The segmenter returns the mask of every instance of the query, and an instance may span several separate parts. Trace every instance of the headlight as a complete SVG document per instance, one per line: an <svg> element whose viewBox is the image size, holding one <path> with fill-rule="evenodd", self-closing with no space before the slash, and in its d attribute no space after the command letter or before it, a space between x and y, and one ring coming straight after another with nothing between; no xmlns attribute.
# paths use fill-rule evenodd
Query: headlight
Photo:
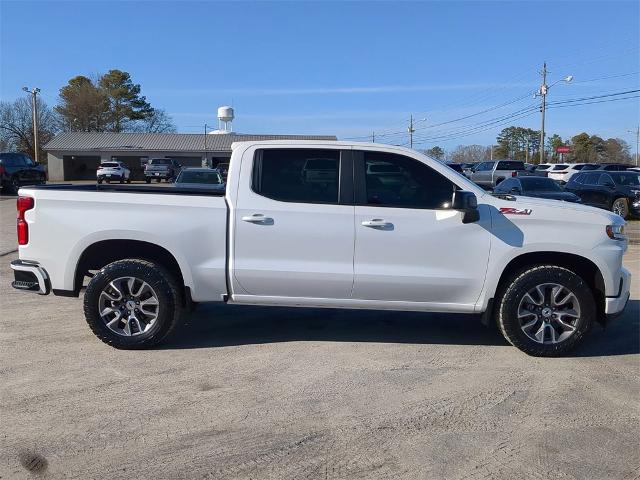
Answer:
<svg viewBox="0 0 640 480"><path fill-rule="evenodd" d="M640 196L640 190L633 189L630 191L632 195L639 196Z"/></svg>
<svg viewBox="0 0 640 480"><path fill-rule="evenodd" d="M624 225L619 224L617 225L606 225L606 232L609 238L616 240L623 240L626 238L624 232Z"/></svg>

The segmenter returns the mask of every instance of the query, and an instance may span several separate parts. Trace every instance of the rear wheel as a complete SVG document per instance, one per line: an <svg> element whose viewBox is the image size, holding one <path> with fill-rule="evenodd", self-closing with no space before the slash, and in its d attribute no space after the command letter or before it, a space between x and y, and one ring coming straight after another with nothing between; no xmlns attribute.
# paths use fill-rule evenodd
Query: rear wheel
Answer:
<svg viewBox="0 0 640 480"><path fill-rule="evenodd" d="M99 178L98 180L97 178L97 183L100 184L102 184L103 183L103 179Z"/></svg>
<svg viewBox="0 0 640 480"><path fill-rule="evenodd" d="M125 180L124 181L124 177L123 177L119 180L120 184L123 184Z"/></svg>
<svg viewBox="0 0 640 480"><path fill-rule="evenodd" d="M552 265L541 265L528 268L519 272L509 279L497 298L497 323L505 338L513 345L529 355L549 357L564 355L581 343L595 320L596 308L593 293L583 279L570 270Z"/></svg>
<svg viewBox="0 0 640 480"><path fill-rule="evenodd" d="M151 181L152 180L148 177L145 177L145 181L148 185Z"/></svg>
<svg viewBox="0 0 640 480"><path fill-rule="evenodd" d="M625 219L626 219L629 214L629 210L628 201L626 198L618 198L613 202L612 207L612 212L620 216Z"/></svg>
<svg viewBox="0 0 640 480"><path fill-rule="evenodd" d="M161 183L162 179L160 178L158 178L157 181L157 183Z"/></svg>
<svg viewBox="0 0 640 480"><path fill-rule="evenodd" d="M174 279L165 269L154 263L139 259L127 259L114 262L101 269L91 280L86 290L84 298L84 311L86 320L95 335L104 342L116 348L127 349L134 349L152 347L163 341L173 330L178 322L180 314L180 296Z"/></svg>
<svg viewBox="0 0 640 480"><path fill-rule="evenodd" d="M11 192L17 194L20 187L20 184L17 178L16 177L12 177L9 183L9 188Z"/></svg>

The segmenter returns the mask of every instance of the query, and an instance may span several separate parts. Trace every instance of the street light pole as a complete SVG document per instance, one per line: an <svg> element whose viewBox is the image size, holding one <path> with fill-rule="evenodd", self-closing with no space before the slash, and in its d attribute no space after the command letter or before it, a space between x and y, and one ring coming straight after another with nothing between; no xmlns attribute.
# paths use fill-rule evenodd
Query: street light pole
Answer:
<svg viewBox="0 0 640 480"><path fill-rule="evenodd" d="M640 166L639 161L639 156L640 136L640 126L637 126L635 130L628 130L629 133L635 133L636 137L636 147L635 160L636 166Z"/></svg>
<svg viewBox="0 0 640 480"><path fill-rule="evenodd" d="M415 131L414 126L413 117L411 114L410 119L410 123L408 128L408 132L410 136L410 148L413 148L413 134Z"/></svg>
<svg viewBox="0 0 640 480"><path fill-rule="evenodd" d="M541 106L541 123L540 146L540 159L539 163L541 164L545 163L544 156L545 125L546 96L548 88L546 84L546 74L547 76L546 61L543 65L542 78L543 78L539 93L542 97Z"/></svg>
<svg viewBox="0 0 640 480"><path fill-rule="evenodd" d="M37 115L37 95L41 90L38 88L34 88L30 90L28 87L23 87L23 91L31 94L32 120L33 135L34 155L34 161L39 164L38 128Z"/></svg>
<svg viewBox="0 0 640 480"><path fill-rule="evenodd" d="M541 104L541 121L540 144L540 163L545 163L544 155L545 153L544 143L545 139L545 124L546 102L546 96L550 88L562 81L569 83L573 80L572 74L555 82L550 86L546 84L547 71L546 62L544 62L543 69L541 73L542 77L542 83L539 90L536 95L540 95L542 99Z"/></svg>

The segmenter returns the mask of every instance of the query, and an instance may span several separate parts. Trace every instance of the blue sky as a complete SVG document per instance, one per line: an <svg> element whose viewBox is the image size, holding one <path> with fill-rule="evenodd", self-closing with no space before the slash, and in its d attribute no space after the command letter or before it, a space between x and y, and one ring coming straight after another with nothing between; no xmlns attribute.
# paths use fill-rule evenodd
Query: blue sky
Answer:
<svg viewBox="0 0 640 480"><path fill-rule="evenodd" d="M160 1L0 2L0 97L6 101L18 97L23 85L40 87L45 101L55 105L60 87L76 74L94 75L115 67L130 72L154 107L166 109L182 132L200 132L204 123L214 124L218 105L233 104L236 110L235 131L250 133L304 133L335 134L342 138L366 136L375 130L378 141L401 144L408 141L405 132L410 113L417 119L416 148L440 145L450 150L459 144L491 144L500 129L511 124L539 128L540 112L522 110L538 102L531 97L540 83L539 71L544 60L548 61L550 83L569 74L576 76L573 85L558 84L550 90L549 102L640 89L640 2L588 1L546 2L449 2L220 2ZM547 131L567 137L583 131L635 141L628 131L639 123L639 104L637 99L555 109L547 111ZM520 111L524 112L506 120L495 120ZM445 123L471 114L467 119Z"/></svg>

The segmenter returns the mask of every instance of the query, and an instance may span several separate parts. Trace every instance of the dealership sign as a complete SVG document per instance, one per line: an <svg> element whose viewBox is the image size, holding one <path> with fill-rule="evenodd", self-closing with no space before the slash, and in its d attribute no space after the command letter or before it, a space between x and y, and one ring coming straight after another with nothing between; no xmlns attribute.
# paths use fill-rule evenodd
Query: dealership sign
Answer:
<svg viewBox="0 0 640 480"><path fill-rule="evenodd" d="M570 153L570 146L560 146L556 147L556 153L561 154Z"/></svg>

